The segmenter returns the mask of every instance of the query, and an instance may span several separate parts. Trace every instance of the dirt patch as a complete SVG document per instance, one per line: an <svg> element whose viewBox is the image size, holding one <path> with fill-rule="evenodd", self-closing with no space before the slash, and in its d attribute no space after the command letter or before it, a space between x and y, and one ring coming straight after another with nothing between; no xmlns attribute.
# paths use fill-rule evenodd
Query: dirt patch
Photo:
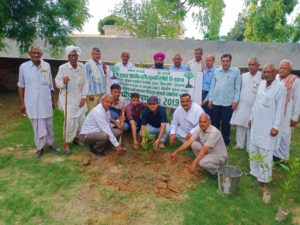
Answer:
<svg viewBox="0 0 300 225"><path fill-rule="evenodd" d="M290 211L293 213L293 217L292 221L294 225L295 224L300 225L300 209L298 206L297 208L294 208Z"/></svg>
<svg viewBox="0 0 300 225"><path fill-rule="evenodd" d="M171 207L164 212L157 208L158 205L170 202L170 200L163 198L141 193L137 194L124 191L118 191L113 188L107 187L103 187L95 182L91 182L73 189L70 193L72 197L68 200L59 196L54 199L56 203L54 207L55 210L51 211L51 217L58 221L64 221L64 224L74 224L97 225L101 224L118 225L138 225L142 224L146 225L155 224L182 224L182 215L181 211L177 211L174 213L176 209ZM174 216L169 216L171 212Z"/></svg>
<svg viewBox="0 0 300 225"><path fill-rule="evenodd" d="M79 162L83 165L80 172L88 174L93 181L105 186L112 187L120 191L136 192L141 193L154 194L165 197L172 200L180 200L183 198L185 190L194 188L205 179L204 175L200 172L196 175L190 174L186 167L190 164L192 160L184 156L178 156L175 161L169 161L170 152L152 152L150 155L150 163L146 164L143 162L141 154L136 150L130 150L130 146L127 145L127 150L125 154L117 156L114 150L107 151L105 157L97 157L87 151L71 156L70 158Z"/></svg>
<svg viewBox="0 0 300 225"><path fill-rule="evenodd" d="M22 118L22 116L19 112L18 92L0 92L0 135L2 135L6 134L7 130L8 127L9 129L9 125L18 121Z"/></svg>

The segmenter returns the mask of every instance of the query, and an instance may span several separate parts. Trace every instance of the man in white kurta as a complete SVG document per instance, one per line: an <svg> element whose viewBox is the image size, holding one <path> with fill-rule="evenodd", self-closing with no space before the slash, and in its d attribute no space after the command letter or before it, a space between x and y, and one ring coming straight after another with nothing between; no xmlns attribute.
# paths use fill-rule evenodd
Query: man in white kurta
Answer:
<svg viewBox="0 0 300 225"><path fill-rule="evenodd" d="M205 65L202 59L203 53L203 49L201 48L196 48L194 54L194 58L190 60L187 62L187 66L188 66L190 71L197 72L202 72L205 66Z"/></svg>
<svg viewBox="0 0 300 225"><path fill-rule="evenodd" d="M29 53L31 60L22 64L20 67L19 72L18 88L20 97L20 110L22 114L26 113L32 124L34 134L34 138L37 151L36 152L36 157L38 158L42 156L44 152L44 146L47 144L51 150L56 151L60 150L54 146L53 127L53 97L52 95L54 90L50 65L41 59L42 53L41 48L37 46L30 47Z"/></svg>
<svg viewBox="0 0 300 225"><path fill-rule="evenodd" d="M134 63L133 63L129 61L130 57L130 53L125 51L121 53L121 59L122 61L116 63L115 66L119 67L120 69L123 68L133 68L135 67Z"/></svg>
<svg viewBox="0 0 300 225"><path fill-rule="evenodd" d="M171 145L175 142L176 138L183 142L185 140L189 139L191 136L190 131L198 125L198 119L201 114L205 112L204 111L201 106L195 103L193 103L190 95L186 93L180 96L180 100L181 106L177 108L174 112L173 117L171 124L171 130L170 134L169 141Z"/></svg>
<svg viewBox="0 0 300 225"><path fill-rule="evenodd" d="M276 67L272 64L268 64L263 67L263 72L265 79L260 83L255 101L252 109L252 113L250 117L249 126L251 126L251 143L249 148L250 162L250 174L257 178L258 182L264 183L268 183L271 181L272 173L272 167L273 153L275 149L278 138L279 129L283 114L284 106L285 90L283 86L279 81L275 79L276 75Z"/></svg>
<svg viewBox="0 0 300 225"><path fill-rule="evenodd" d="M75 145L78 144L79 133L85 118L85 114L87 110L86 102L86 98L88 91L88 84L87 79L84 73L84 65L78 61L78 57L81 52L80 48L75 46L68 46L66 49L66 54L68 57L69 61L59 67L58 73L55 79L56 85L60 90L59 99L59 105L60 109L64 111L64 115L67 115L66 128L66 142L64 148L65 151L68 155L70 152L69 143L73 141ZM67 107L65 107L66 91L67 93Z"/></svg>
<svg viewBox="0 0 300 225"><path fill-rule="evenodd" d="M230 123L236 126L236 143L235 149L244 149L245 145L247 150L249 149L250 137L250 128L248 127L248 123L251 113L252 108L257 92L258 87L261 80L261 73L258 69L260 65L257 58L253 57L248 60L248 66L249 72L241 74L241 91L240 96L239 103L236 109L233 113Z"/></svg>
<svg viewBox="0 0 300 225"><path fill-rule="evenodd" d="M291 74L292 70L292 62L289 60L283 60L280 62L279 75L275 78L278 80L285 86L287 94L284 105L284 115L282 123L280 129L280 140L279 144L276 148L274 154L274 160L289 159L289 145L290 147L292 128L297 125L300 113L300 79L295 75Z"/></svg>

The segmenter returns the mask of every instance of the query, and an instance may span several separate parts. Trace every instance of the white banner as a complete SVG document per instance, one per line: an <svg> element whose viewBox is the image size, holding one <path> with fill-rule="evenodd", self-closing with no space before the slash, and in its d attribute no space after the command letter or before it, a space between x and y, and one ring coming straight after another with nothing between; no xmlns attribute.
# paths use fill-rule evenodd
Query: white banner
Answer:
<svg viewBox="0 0 300 225"><path fill-rule="evenodd" d="M145 102L147 101L148 97L153 96L157 96L159 100L160 105L171 108L177 108L180 104L180 95L184 93L189 93L195 103L201 104L202 88L202 80L203 76L202 72L197 72L199 73L189 71L187 72L176 72L165 70L160 70L140 68L121 68L114 66L111 67L107 67L108 76L107 83L107 87L110 87L112 83L117 83L121 85L122 89L122 96L126 99L130 99L131 93L135 92L140 94L140 99Z"/></svg>

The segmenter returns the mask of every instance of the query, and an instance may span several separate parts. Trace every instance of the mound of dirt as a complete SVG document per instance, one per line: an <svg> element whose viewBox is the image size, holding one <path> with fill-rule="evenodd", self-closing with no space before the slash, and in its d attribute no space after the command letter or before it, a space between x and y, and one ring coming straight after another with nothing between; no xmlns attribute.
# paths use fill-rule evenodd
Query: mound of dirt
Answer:
<svg viewBox="0 0 300 225"><path fill-rule="evenodd" d="M192 162L192 159L178 155L174 161L170 161L170 152L151 152L149 159L150 163L145 164L142 158L141 153L137 150L130 149L129 145L124 155L117 155L114 150L108 150L105 157L97 157L87 151L71 156L71 159L78 161L83 165L81 172L89 175L94 182L99 182L101 185L113 187L121 191L148 193L153 193L167 198L173 200L181 200L183 197L184 190L191 188L191 189L195 188L197 184L201 183L204 179L204 175L200 172L196 175L189 173L186 167Z"/></svg>

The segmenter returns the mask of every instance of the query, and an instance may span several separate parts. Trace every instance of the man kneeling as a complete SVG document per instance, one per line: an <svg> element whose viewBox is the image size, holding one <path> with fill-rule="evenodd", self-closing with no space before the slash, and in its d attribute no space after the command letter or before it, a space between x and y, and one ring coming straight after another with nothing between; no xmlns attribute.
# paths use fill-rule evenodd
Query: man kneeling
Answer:
<svg viewBox="0 0 300 225"><path fill-rule="evenodd" d="M174 160L177 154L182 151L191 146L194 153L195 153L196 157L192 163L188 168L191 173L195 173L198 162L201 167L209 172L214 175L219 167L225 164L227 156L227 152L225 144L220 131L218 129L211 125L211 121L209 115L205 114L201 114L199 118L199 126L195 127L191 132L193 137L186 141L177 149L171 154L171 160Z"/></svg>
<svg viewBox="0 0 300 225"><path fill-rule="evenodd" d="M104 156L104 152L109 140L114 147L118 154L122 152L121 147L117 139L121 134L121 130L111 127L110 119L111 117L109 109L112 107L114 99L113 95L107 94L102 98L101 103L94 108L92 110L87 116L84 122L80 135L80 139L82 143L89 145L91 152L98 156Z"/></svg>

